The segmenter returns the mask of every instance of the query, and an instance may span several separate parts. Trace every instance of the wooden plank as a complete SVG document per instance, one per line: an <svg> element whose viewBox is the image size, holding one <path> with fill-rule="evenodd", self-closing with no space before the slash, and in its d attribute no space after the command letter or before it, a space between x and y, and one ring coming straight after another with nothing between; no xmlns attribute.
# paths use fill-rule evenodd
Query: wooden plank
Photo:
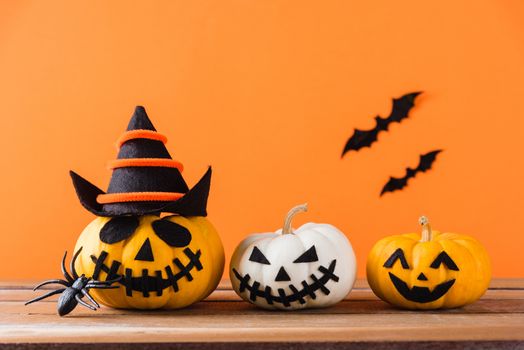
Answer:
<svg viewBox="0 0 524 350"><path fill-rule="evenodd" d="M524 289L524 278L495 278L491 280L489 289Z"/></svg>
<svg viewBox="0 0 524 350"><path fill-rule="evenodd" d="M463 314L444 312L394 312L382 314L366 312L356 313L349 309L328 313L318 310L297 313L281 312L266 312L252 308L244 303L201 303L189 309L177 311L129 312L118 310L104 309L94 314L88 311L80 310L70 317L60 318L53 315L53 304L40 304L32 312L22 316L17 309L3 314L0 326L0 339L4 342L117 342L123 339L127 342L148 340L154 342L221 341L250 341L261 342L269 340L276 341L370 341L379 339L383 341L454 340L515 340L524 341L524 314ZM348 302L339 304L338 310L352 305Z"/></svg>
<svg viewBox="0 0 524 350"><path fill-rule="evenodd" d="M485 350L522 350L524 347L521 343L513 341L421 341L414 342L406 341L384 342L377 341L361 342L321 342L288 342L284 341L278 342L266 341L261 343L247 342L185 342L177 343L173 342L155 343L142 342L128 343L99 343L95 344L87 343L22 343L0 344L2 350L35 350L50 349L93 350L94 346L108 350L134 349L139 350L200 350L204 349L217 350L243 350L247 349L254 350L296 349L305 350L344 350L348 349L357 350L427 350L431 349L462 350L466 349Z"/></svg>
<svg viewBox="0 0 524 350"><path fill-rule="evenodd" d="M263 345L270 340L274 346L285 344L303 347L304 342L322 342L322 347L327 349L347 342L368 348L379 349L382 344L397 344L398 348L409 348L413 342L425 342L426 349L446 342L451 349L457 344L469 344L475 348L496 344L500 348L516 348L524 345L524 279L518 281L506 280L494 280L492 287L480 301L460 309L417 312L396 309L377 299L364 281L360 281L345 301L326 309L311 309L294 312L279 312L262 310L244 302L231 290L229 282L223 281L218 289L204 301L182 310L129 311L104 308L94 312L79 307L69 316L61 318L56 315L56 304L52 299L25 307L22 302L39 294L28 289L34 281L27 281L18 284L0 283L0 345L42 343L57 346L70 344L72 349L79 343L103 343L134 342L141 350L152 345L147 342L167 345L188 342L202 346L209 342L217 342L225 348L229 341L241 344L256 342Z"/></svg>
<svg viewBox="0 0 524 350"><path fill-rule="evenodd" d="M295 312L280 312L282 316L296 313L297 315L322 314L326 315L347 314L402 314L409 315L422 313L444 315L442 314L457 315L480 314L524 314L524 300L490 300L482 299L477 302L458 309L425 311L419 312L399 309L377 300L347 300L328 308L302 310ZM194 306L183 310L163 311L140 311L141 314L153 316L166 314L196 316L201 315L205 316L210 314L214 316L231 315L241 316L258 315L264 316L276 312L263 310L245 302L216 301L200 302ZM22 303L8 302L0 302L2 309L1 316L14 315L46 315L51 318L56 317L56 303L50 302L23 307ZM101 314L110 315L123 315L139 312L130 310L116 310L104 307L95 313L87 312L87 316L91 315L97 317ZM34 318L24 320L30 323ZM75 310L75 314L79 312L80 307Z"/></svg>

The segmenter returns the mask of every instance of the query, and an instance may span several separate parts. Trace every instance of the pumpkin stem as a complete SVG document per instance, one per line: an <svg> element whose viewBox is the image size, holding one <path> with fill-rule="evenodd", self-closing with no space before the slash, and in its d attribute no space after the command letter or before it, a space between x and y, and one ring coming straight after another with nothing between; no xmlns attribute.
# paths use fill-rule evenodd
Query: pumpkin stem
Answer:
<svg viewBox="0 0 524 350"><path fill-rule="evenodd" d="M292 208L287 214L285 218L284 225L282 230L282 234L291 234L293 233L291 225L292 220L297 213L302 212L306 212L308 208L307 203L304 204L300 205L299 205Z"/></svg>
<svg viewBox="0 0 524 350"><path fill-rule="evenodd" d="M422 227L421 242L427 242L432 240L432 230L427 217L422 215L419 219L419 224L423 226Z"/></svg>

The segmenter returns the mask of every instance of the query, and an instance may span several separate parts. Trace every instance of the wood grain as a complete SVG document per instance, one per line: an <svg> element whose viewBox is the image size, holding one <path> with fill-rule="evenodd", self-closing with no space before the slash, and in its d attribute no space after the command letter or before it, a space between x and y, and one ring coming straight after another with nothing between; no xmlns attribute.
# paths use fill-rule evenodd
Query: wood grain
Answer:
<svg viewBox="0 0 524 350"><path fill-rule="evenodd" d="M0 282L0 345L15 344L46 344L54 347L62 345L66 347L79 343L134 343L137 348L144 349L151 343L162 345L186 343L198 344L202 347L211 342L216 346L232 342L236 344L264 344L269 348L279 345L294 346L301 342L322 343L325 348L335 348L342 343L379 348L379 344L392 342L407 349L412 342L424 342L426 349L446 341L451 349L457 344L470 345L477 348L493 346L513 348L524 346L524 280L494 280L490 289L483 298L476 303L459 309L417 312L396 309L377 299L364 281L359 281L356 287L344 301L330 308L285 312L264 311L242 301L230 288L229 282L223 281L218 289L206 300L186 309L170 311L137 311L103 308L95 312L78 308L69 316L61 318L56 315L56 303L51 299L24 307L23 302L36 295L31 289L35 281Z"/></svg>

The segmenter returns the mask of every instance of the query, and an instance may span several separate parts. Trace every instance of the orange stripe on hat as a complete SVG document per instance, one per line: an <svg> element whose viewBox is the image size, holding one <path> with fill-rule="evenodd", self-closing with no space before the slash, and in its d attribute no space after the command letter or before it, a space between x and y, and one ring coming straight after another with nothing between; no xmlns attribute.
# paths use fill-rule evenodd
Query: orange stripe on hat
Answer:
<svg viewBox="0 0 524 350"><path fill-rule="evenodd" d="M183 164L175 160L166 158L131 158L127 159L118 159L109 161L108 164L109 169L112 169L126 167L162 167L177 168L181 173L184 169Z"/></svg>
<svg viewBox="0 0 524 350"><path fill-rule="evenodd" d="M127 193L121 193L101 194L97 196L97 202L100 204L107 204L123 202L130 202L153 201L173 201L179 199L184 196L184 193L166 192L129 192Z"/></svg>
<svg viewBox="0 0 524 350"><path fill-rule="evenodd" d="M137 139L148 139L160 141L165 144L167 141L167 137L164 135L152 130L142 129L137 129L124 132L117 141L117 147L119 148L126 142L130 140Z"/></svg>

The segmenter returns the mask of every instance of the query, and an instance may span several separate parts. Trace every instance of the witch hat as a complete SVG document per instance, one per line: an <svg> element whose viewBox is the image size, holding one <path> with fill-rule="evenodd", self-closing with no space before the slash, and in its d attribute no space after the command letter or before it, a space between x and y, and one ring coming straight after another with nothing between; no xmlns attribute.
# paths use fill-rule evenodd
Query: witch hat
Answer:
<svg viewBox="0 0 524 350"><path fill-rule="evenodd" d="M172 159L165 146L168 138L157 132L147 115L143 106L137 106L125 133L118 140L119 152L117 158L109 163L109 168L113 170L107 193L74 172L70 172L77 195L82 205L93 214L100 216L144 215L150 213L168 212L185 216L207 216L206 209L211 177L211 166L193 188L189 189L181 174L183 167L181 163Z"/></svg>

